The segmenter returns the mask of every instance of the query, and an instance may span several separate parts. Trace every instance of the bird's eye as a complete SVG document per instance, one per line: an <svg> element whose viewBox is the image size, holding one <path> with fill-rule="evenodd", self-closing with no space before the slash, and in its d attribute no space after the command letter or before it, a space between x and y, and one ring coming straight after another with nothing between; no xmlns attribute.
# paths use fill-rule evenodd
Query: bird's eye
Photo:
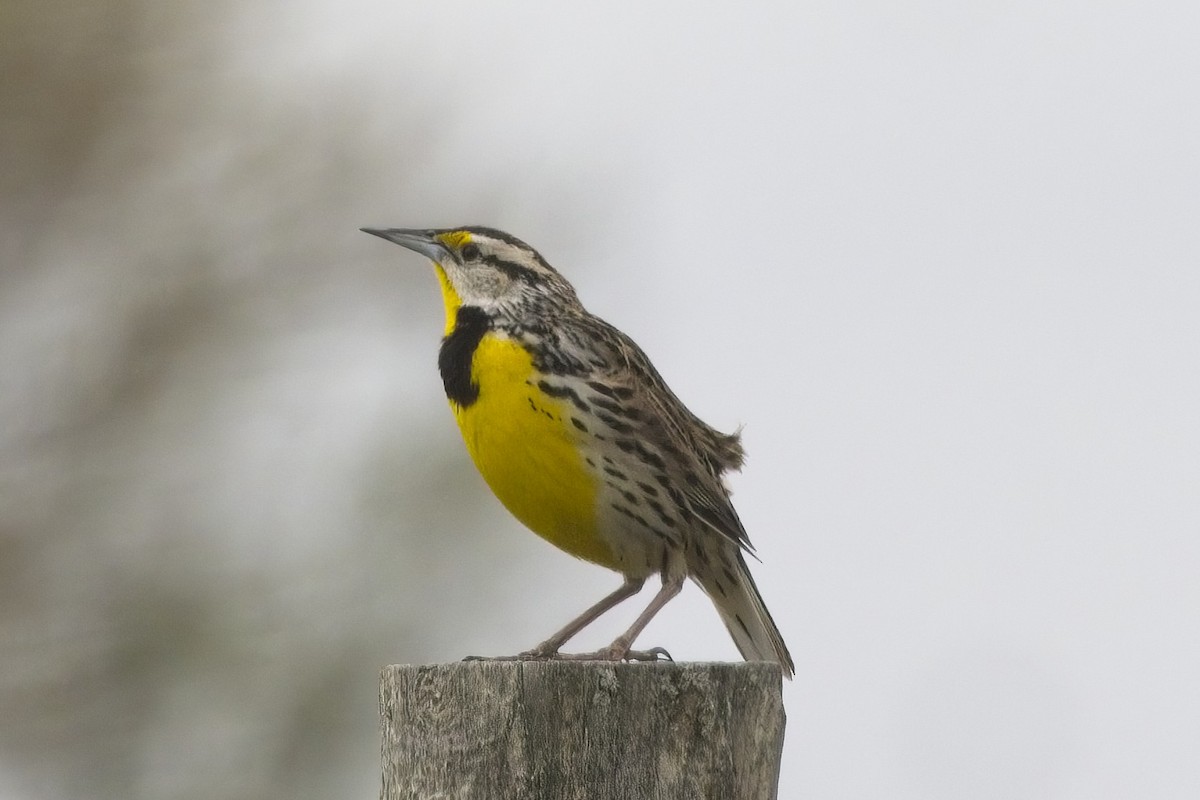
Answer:
<svg viewBox="0 0 1200 800"><path fill-rule="evenodd" d="M468 244L461 248L460 253L462 260L467 261L475 261L479 259L481 255L479 247L474 244Z"/></svg>

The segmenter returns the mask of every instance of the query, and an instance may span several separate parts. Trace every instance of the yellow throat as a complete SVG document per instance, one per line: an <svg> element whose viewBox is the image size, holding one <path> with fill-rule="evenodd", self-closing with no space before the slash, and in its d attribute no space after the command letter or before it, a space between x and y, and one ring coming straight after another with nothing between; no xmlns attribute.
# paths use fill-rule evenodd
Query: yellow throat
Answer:
<svg viewBox="0 0 1200 800"><path fill-rule="evenodd" d="M471 351L462 354L470 362L459 366L469 372L470 384L478 389L475 398L465 403L449 400L469 454L493 493L517 519L543 538L572 555L614 569L620 568L610 547L599 534L596 519L597 480L587 466L570 419L570 409L562 400L550 396L538 389L538 378L529 350L502 331L488 330ZM435 264L446 310L445 343L455 334L462 301L440 264Z"/></svg>

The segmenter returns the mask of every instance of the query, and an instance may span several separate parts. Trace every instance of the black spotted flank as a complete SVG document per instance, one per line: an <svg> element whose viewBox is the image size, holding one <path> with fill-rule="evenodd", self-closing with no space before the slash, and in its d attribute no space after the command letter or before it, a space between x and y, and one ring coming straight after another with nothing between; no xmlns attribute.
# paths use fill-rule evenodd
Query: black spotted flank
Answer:
<svg viewBox="0 0 1200 800"><path fill-rule="evenodd" d="M587 381L587 386L598 393L610 398L615 398L616 394L613 388L601 382L595 381Z"/></svg>
<svg viewBox="0 0 1200 800"><path fill-rule="evenodd" d="M629 413L619 404L601 397L589 398L593 405L599 408L614 414L622 414Z"/></svg>
<svg viewBox="0 0 1200 800"><path fill-rule="evenodd" d="M620 513L633 520L644 528L648 530L652 528L648 521L642 516L634 512L630 509L618 503L610 503L611 507Z"/></svg>
<svg viewBox="0 0 1200 800"><path fill-rule="evenodd" d="M627 400L633 397L635 390L631 388L623 386L614 386L606 384L600 381L588 381L586 385L594 391L612 400Z"/></svg>
<svg viewBox="0 0 1200 800"><path fill-rule="evenodd" d="M646 463L660 471L666 471L666 466L665 461L656 453L648 449L640 441L635 443L638 456Z"/></svg>
<svg viewBox="0 0 1200 800"><path fill-rule="evenodd" d="M588 404L581 398L575 390L567 386L556 386L545 380L539 380L537 384L538 388L543 392L548 395L555 398L569 398L578 410L585 413L590 411Z"/></svg>
<svg viewBox="0 0 1200 800"><path fill-rule="evenodd" d="M623 472L610 466L604 466L603 471L607 474L622 481L627 481L628 479L627 475Z"/></svg>
<svg viewBox="0 0 1200 800"><path fill-rule="evenodd" d="M446 394L450 401L464 408L474 403L479 397L479 386L472 380L472 364L474 354L481 340L491 327L488 317L480 308L472 306L461 306L457 311L454 329L442 340L438 362Z"/></svg>
<svg viewBox="0 0 1200 800"><path fill-rule="evenodd" d="M634 428L630 425L618 419L612 415L597 411L594 415L609 428L619 434L623 434L627 435L633 433Z"/></svg>
<svg viewBox="0 0 1200 800"><path fill-rule="evenodd" d="M656 500L651 498L647 498L646 502L655 512L666 526L670 528L674 528L676 524L675 520L666 510L661 503Z"/></svg>

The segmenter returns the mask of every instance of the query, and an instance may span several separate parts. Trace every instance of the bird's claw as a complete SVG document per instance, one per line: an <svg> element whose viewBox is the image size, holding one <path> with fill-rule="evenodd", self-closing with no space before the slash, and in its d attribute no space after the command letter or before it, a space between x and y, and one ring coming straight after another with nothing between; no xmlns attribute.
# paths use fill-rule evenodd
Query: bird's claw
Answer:
<svg viewBox="0 0 1200 800"><path fill-rule="evenodd" d="M634 650L610 646L597 651L585 653L563 653L536 648L510 656L466 656L462 661L590 661L613 662L621 661L630 662L675 662L669 652L664 647L653 647L646 650Z"/></svg>

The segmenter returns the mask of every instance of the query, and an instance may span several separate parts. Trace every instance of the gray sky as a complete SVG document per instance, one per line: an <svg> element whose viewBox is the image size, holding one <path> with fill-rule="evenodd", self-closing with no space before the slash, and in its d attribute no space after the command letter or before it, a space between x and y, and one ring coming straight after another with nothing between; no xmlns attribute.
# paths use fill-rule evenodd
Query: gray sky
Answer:
<svg viewBox="0 0 1200 800"><path fill-rule="evenodd" d="M618 583L618 577L559 554L509 520L472 472L443 399L434 359L443 311L427 264L356 231L357 226L495 225L526 239L575 284L587 306L637 339L690 408L719 429L743 425L749 463L733 480L736 504L762 559L754 573L795 657L781 798L1200 797L1200 635L1200 313L1200 6L1190 3L617 3L585 8L556 4L307 2L229 6L195 38L178 16L139 8L128 41L141 81L118 110L126 121L93 134L69 196L15 254L45 267L9 276L4 356L19 365L3 433L13 452L43 453L2 464L13 530L39 517L27 493L78 497L35 441L108 385L107 355L130 335L121 325L90 334L92 317L152 319L155 339L189 342L161 363L136 359L134 374L155 376L152 396L112 394L116 416L78 452L119 452L120 490L81 504L61 530L112 528L116 563L140 553L148 576L170 563L187 586L289 579L218 625L261 640L266 629L286 639L291 609L338 609L311 622L314 651L351 619L374 614L394 642L417 630L391 661L436 661L526 649ZM688 661L737 657L709 602L692 586L654 622L642 639ZM0 789L16 799L52 796L34 790L15 748L0 763ZM380 570L347 587L327 575L347 550L375 555ZM165 308L157 293L170 280L222 299L186 326L200 300ZM146 767L144 796L182 796L187 774ZM402 619L433 593L452 598L430 628ZM602 643L628 623L633 606L581 636L581 647ZM177 519L206 520L167 551L157 533ZM204 689L180 679L158 713ZM425 494L437 506L414 519L400 499ZM109 180L129 189L115 209L97 199ZM343 669L375 674L374 651ZM123 444L133 429L154 434L136 447Z"/></svg>
<svg viewBox="0 0 1200 800"><path fill-rule="evenodd" d="M464 3L376 13L376 29L363 43L360 30L314 31L340 69L361 68L383 125L414 114L441 139L444 152L370 221L434 226L482 218L529 239L578 284L585 303L636 336L692 408L718 427L745 424L749 466L734 482L739 509L764 560L756 573L798 659L799 675L786 689L790 718L781 797L1190 797L1200 792L1199 752L1200 592L1200 124L1200 13L1193 4L1020 3L622 4L582 11L533 3L491 9ZM530 639L591 597L614 581L534 549L513 584L525 588ZM645 635L692 659L734 655L704 598L694 589ZM425 292L431 330L439 316L431 280L403 275L403 290ZM482 174L512 194L480 197L471 187ZM487 638L485 649L511 647L507 629ZM388 102L401 90L422 98L416 106ZM543 585L548 570L569 571L572 579ZM395 258L361 241L362 258Z"/></svg>

